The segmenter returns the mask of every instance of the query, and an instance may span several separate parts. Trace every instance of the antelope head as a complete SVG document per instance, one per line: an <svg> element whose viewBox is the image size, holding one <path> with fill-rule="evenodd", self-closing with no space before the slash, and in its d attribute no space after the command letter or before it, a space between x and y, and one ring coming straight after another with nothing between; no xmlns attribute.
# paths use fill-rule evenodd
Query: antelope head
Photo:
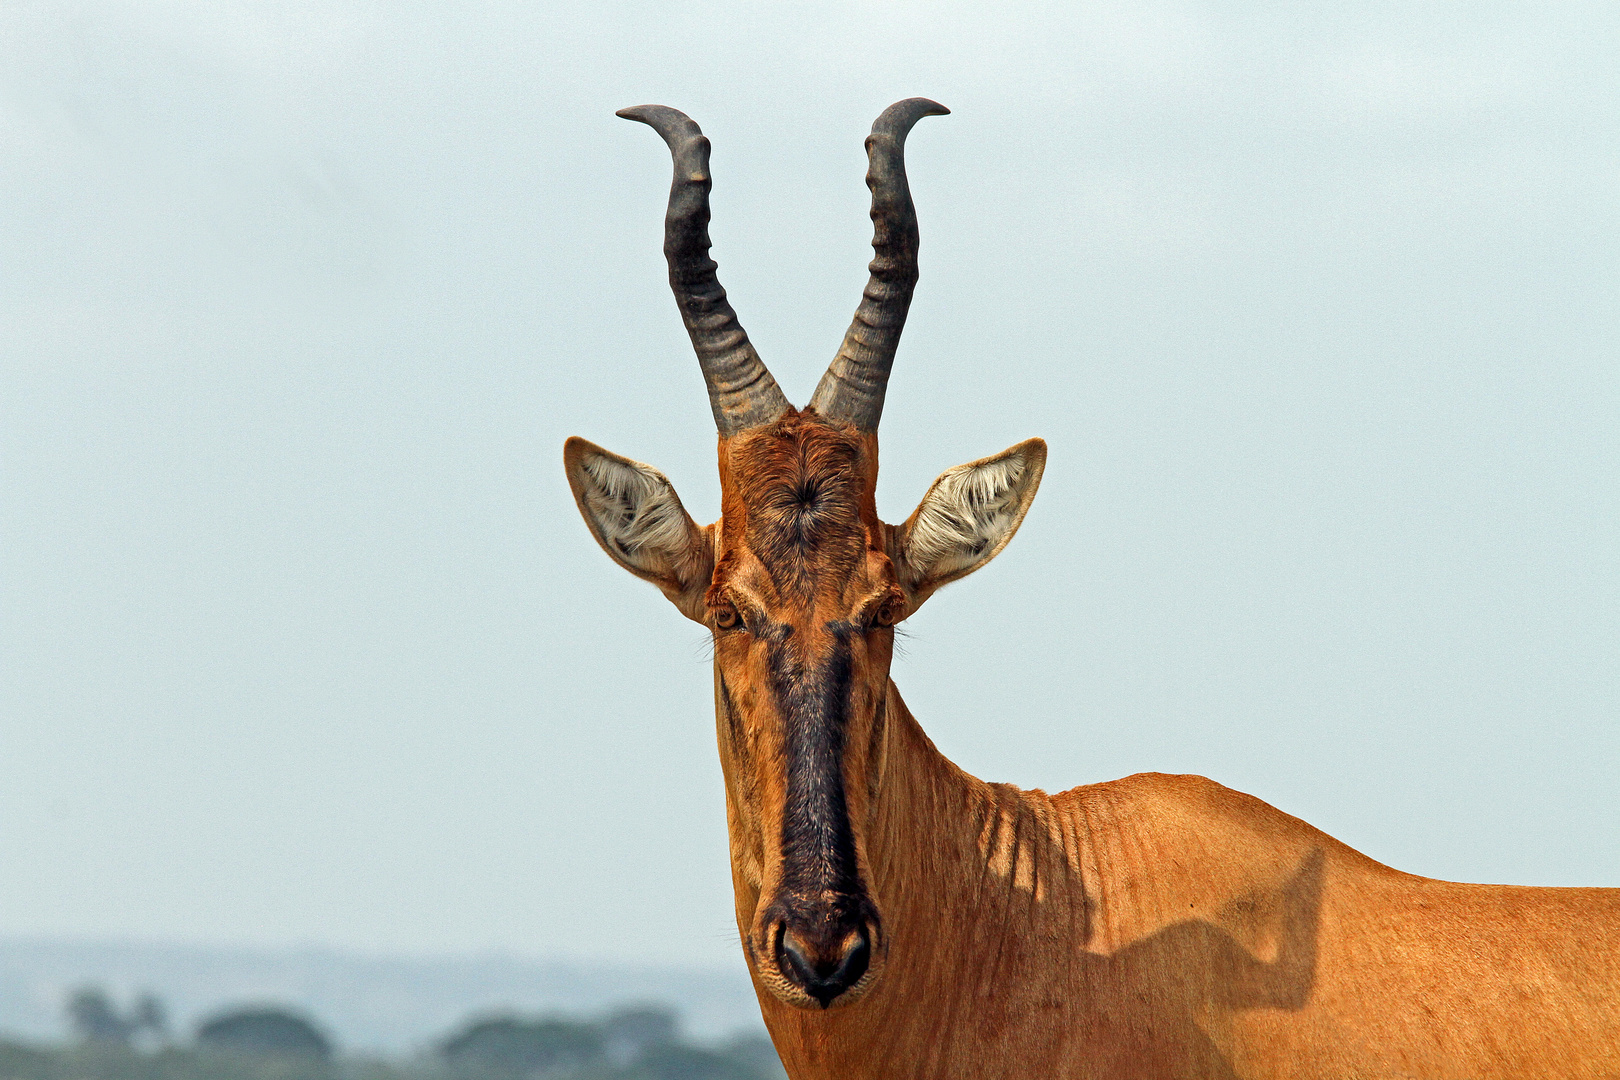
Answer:
<svg viewBox="0 0 1620 1080"><path fill-rule="evenodd" d="M915 97L893 105L878 118L866 143L875 230L870 281L843 343L804 410L792 408L740 326L708 256L709 143L692 119L671 108L643 105L617 114L655 128L675 159L664 241L670 281L705 378L717 427L723 513L714 525L697 526L663 473L575 437L565 444L565 467L578 507L597 542L617 564L658 586L682 613L713 634L718 739L725 777L739 927L748 961L760 985L788 1004L814 1009L855 1001L878 980L888 953L882 902L868 855L872 817L882 795L894 628L941 586L984 566L1011 539L1031 503L1045 462L1045 444L1037 438L941 474L903 525L885 524L876 514L877 432L892 363L917 278L918 229L902 160L906 135L920 118L949 110Z"/></svg>

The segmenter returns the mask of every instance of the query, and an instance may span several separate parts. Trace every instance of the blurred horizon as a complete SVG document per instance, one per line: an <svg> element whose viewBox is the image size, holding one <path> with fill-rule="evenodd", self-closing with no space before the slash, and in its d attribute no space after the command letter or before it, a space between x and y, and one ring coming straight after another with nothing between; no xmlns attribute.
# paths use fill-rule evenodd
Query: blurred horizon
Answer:
<svg viewBox="0 0 1620 1080"><path fill-rule="evenodd" d="M682 1034L711 1045L741 1035L764 1035L749 978L741 965L637 964L574 958L538 958L499 953L421 956L368 953L311 945L282 948L249 948L152 941L71 941L0 937L0 1037L56 1044L73 1042L65 1006L71 994L86 989L102 990L120 1008L142 995L155 995L167 1009L170 1028L183 1040L201 1021L232 1009L269 1005L307 1016L332 1036L339 1052L403 1057L428 1053L453 1031L480 1017L529 1016L582 1020L626 1006L656 1005L677 1014Z"/></svg>

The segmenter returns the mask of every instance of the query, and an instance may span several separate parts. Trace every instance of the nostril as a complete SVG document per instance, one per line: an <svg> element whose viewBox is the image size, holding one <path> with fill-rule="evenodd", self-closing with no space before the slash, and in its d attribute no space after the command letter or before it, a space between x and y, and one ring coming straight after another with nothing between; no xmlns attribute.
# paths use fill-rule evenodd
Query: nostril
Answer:
<svg viewBox="0 0 1620 1080"><path fill-rule="evenodd" d="M858 982L868 969L870 962L870 943L866 929L862 927L856 930L847 943L842 959L832 977L846 988Z"/></svg>
<svg viewBox="0 0 1620 1080"><path fill-rule="evenodd" d="M814 942L803 937L784 923L778 925L775 937L775 951L778 968L783 976L803 989L824 1007L860 980L869 968L871 956L870 938L864 925L848 932L839 939L835 948L828 948L833 942Z"/></svg>
<svg viewBox="0 0 1620 1080"><path fill-rule="evenodd" d="M778 964L797 981L805 984L817 981L824 975L821 967L812 960L810 952L796 934L787 928L785 924L779 924L776 936L776 949Z"/></svg>

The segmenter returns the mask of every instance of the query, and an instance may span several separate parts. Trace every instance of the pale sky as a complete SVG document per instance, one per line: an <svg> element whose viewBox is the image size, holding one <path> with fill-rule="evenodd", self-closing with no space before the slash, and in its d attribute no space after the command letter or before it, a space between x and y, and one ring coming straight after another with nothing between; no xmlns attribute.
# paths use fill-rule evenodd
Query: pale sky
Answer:
<svg viewBox="0 0 1620 1080"><path fill-rule="evenodd" d="M713 426L659 252L669 158L658 138L613 110L653 102L687 110L713 139L715 256L740 317L791 398L802 404L849 323L870 258L862 137L884 105L921 94L955 110L920 124L908 145L923 274L885 409L880 510L901 520L939 471L1038 434L1052 446L1044 485L1022 532L994 565L939 595L912 622L894 678L939 747L975 775L1055 790L1144 770L1199 772L1264 798L1394 867L1444 878L1620 886L1620 424L1620 9L1609 3L700 4L455 4L13 0L0 8L0 744L0 933L438 953L476 950L726 963L736 952L704 632L603 557L576 516L560 466L561 441L576 433L665 470L700 520L718 513Z"/></svg>

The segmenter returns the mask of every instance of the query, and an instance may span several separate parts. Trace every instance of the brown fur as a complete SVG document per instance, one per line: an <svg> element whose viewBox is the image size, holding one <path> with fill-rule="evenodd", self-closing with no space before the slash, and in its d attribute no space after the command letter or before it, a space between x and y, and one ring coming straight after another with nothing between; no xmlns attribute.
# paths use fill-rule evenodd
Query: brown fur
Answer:
<svg viewBox="0 0 1620 1080"><path fill-rule="evenodd" d="M911 716L889 676L894 631L871 618L885 604L910 613L941 583L905 563L905 534L875 516L876 437L793 412L776 423L720 441L723 519L691 534L704 550L647 555L647 565L689 568L665 578L614 557L660 585L684 612L714 627L717 735L725 782L738 927L767 1025L793 1080L879 1078L1396 1078L1620 1078L1620 890L1461 885L1397 873L1258 800L1198 777L1148 774L1051 795L977 781L940 755ZM840 947L854 893L872 908L871 968L824 1010L779 969L771 936L788 874L783 844L794 716L784 714L780 671L826 672L847 656L847 710L837 713L840 784L853 842L856 884L792 897L812 938L821 918L828 948ZM579 496L578 445L569 470ZM743 626L721 629L734 607Z"/></svg>
<svg viewBox="0 0 1620 1080"><path fill-rule="evenodd" d="M1260 801L1199 777L1146 774L1050 795L977 781L943 759L912 719L890 683L887 764L866 833L874 887L891 938L886 975L858 1004L819 1013L789 1007L762 988L761 1008L791 1077L800 1078L1261 1078L1594 1078L1620 1075L1620 889L1526 889L1441 882L1393 871ZM744 876L734 872L740 922L752 896Z"/></svg>
<svg viewBox="0 0 1620 1080"><path fill-rule="evenodd" d="M726 441L722 455L723 510L718 571L708 594L718 596L748 554L759 561L772 590L791 593L800 604L811 600L821 582L835 587L855 577L876 516L872 491L876 473L875 440L846 427L832 427L792 412L778 422Z"/></svg>

